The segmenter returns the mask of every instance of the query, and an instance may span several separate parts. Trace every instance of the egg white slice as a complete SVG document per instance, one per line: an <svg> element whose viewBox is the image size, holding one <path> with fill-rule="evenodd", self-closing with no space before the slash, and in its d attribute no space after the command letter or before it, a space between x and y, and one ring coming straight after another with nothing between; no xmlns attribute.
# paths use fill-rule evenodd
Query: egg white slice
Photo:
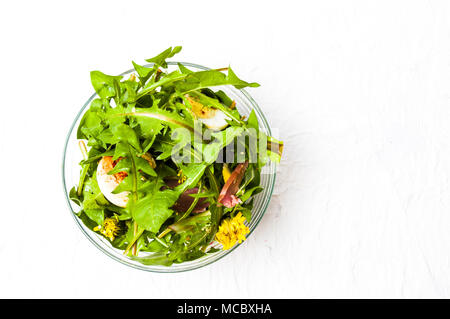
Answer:
<svg viewBox="0 0 450 319"><path fill-rule="evenodd" d="M203 105L194 98L186 94L185 96L192 108L192 112L196 115L197 119L201 122L208 128L212 130L219 131L223 129L229 125L226 120L231 120L224 112L218 109Z"/></svg>
<svg viewBox="0 0 450 319"><path fill-rule="evenodd" d="M117 194L112 193L119 184L120 183L114 175L109 175L108 173L112 168L112 161L111 157L103 157L98 164L96 176L98 185L101 191L105 198L113 204L120 207L126 207L128 199L129 192L125 191Z"/></svg>
<svg viewBox="0 0 450 319"><path fill-rule="evenodd" d="M221 110L217 109L211 109L212 112L209 112L215 114L211 117L207 118L198 118L206 127L212 130L219 131L225 128L229 125L227 121L225 120L230 120L230 118L224 113Z"/></svg>

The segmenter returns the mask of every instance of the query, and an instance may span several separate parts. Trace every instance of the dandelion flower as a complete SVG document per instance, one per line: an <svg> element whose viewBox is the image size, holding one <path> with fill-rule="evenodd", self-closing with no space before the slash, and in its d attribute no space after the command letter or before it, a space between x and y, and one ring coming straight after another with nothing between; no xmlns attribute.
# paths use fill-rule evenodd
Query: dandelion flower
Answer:
<svg viewBox="0 0 450 319"><path fill-rule="evenodd" d="M115 237L118 233L120 229L119 224L118 226L119 221L117 216L115 215L114 217L105 219L102 226L98 226L94 228L94 231L98 231L106 237L113 241Z"/></svg>
<svg viewBox="0 0 450 319"><path fill-rule="evenodd" d="M187 178L183 173L181 169L178 172L177 177L178 175L178 183L181 184L185 182Z"/></svg>
<svg viewBox="0 0 450 319"><path fill-rule="evenodd" d="M223 220L215 237L217 241L223 245L223 249L227 250L231 248L238 242L240 243L246 239L245 235L250 232L249 228L244 224L245 220L246 220L244 216L243 217L240 211L234 218L228 218Z"/></svg>

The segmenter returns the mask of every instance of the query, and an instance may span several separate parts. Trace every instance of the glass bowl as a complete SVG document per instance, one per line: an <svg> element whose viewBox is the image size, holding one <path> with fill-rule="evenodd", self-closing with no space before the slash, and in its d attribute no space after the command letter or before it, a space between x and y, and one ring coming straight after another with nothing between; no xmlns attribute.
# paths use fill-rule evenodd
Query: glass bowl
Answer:
<svg viewBox="0 0 450 319"><path fill-rule="evenodd" d="M149 265L144 265L124 255L122 251L112 247L107 239L87 228L75 214L81 209L78 205L69 199L69 195L70 189L78 183L80 171L79 163L82 159L82 155L79 149L76 134L78 125L83 115L89 107L91 101L98 96L95 92L86 102L76 116L71 126L65 142L62 167L63 187L68 206L75 222L84 234L97 248L108 256L121 263L137 269L154 272L163 272L165 273L186 271L196 269L212 263L222 258L230 253L240 245L236 244L232 249L226 250L220 250L195 260L169 266ZM247 236L248 239L259 223L268 207L272 194L274 186L276 174L276 165L269 161L267 165L262 169L261 186L265 189L255 196L254 205L252 212L252 218L248 225L250 232ZM258 119L261 131L270 136L271 131L267 121L258 105L245 90L239 90L229 86L221 86L214 89L220 89L227 93L230 98L236 101L236 107L242 115L248 116L253 108L254 109ZM193 70L208 70L208 68L190 63L180 62L185 66ZM176 68L178 62L168 62L168 70ZM120 75L126 75L135 72L133 68ZM214 246L220 248L219 243Z"/></svg>

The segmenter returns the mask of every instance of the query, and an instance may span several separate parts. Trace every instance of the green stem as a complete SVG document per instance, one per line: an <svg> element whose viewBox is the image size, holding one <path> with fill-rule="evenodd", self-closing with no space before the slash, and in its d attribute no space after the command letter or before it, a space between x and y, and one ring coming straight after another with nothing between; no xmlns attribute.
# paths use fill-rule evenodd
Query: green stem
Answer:
<svg viewBox="0 0 450 319"><path fill-rule="evenodd" d="M128 143L128 148L130 157L131 165L132 163L133 183L132 189L133 199L133 204L134 204L138 201L137 184L137 170L135 160L131 151L131 147ZM134 236L135 238L138 232L138 226L135 220L134 222L133 220ZM132 255L136 255L137 253L137 246L134 242L134 244L132 247ZM139 236L135 239L137 240L140 236Z"/></svg>
<svg viewBox="0 0 450 319"><path fill-rule="evenodd" d="M195 247L204 240L205 237L209 235L209 232L205 232L201 238L195 242L188 246L187 245L187 250L191 249Z"/></svg>
<svg viewBox="0 0 450 319"><path fill-rule="evenodd" d="M161 80L154 83L148 87L143 89L138 95L137 93L136 100L137 100L143 96L150 93L157 88L163 85L171 83L185 78L190 74L182 74L178 76L173 78L165 78Z"/></svg>
<svg viewBox="0 0 450 319"><path fill-rule="evenodd" d="M211 166L208 166L206 169L206 173L210 182L213 192L219 194L219 188L217 180L214 175L212 171L211 170Z"/></svg>
<svg viewBox="0 0 450 319"><path fill-rule="evenodd" d="M169 248L169 246L162 240L157 237L153 238L162 245L167 248Z"/></svg>
<svg viewBox="0 0 450 319"><path fill-rule="evenodd" d="M194 128L188 124L171 118L162 114L146 111L148 112L134 112L115 114L110 117L130 116L141 117L146 117L156 119L170 124L174 124L181 127L185 128L191 131L192 132L194 132Z"/></svg>
<svg viewBox="0 0 450 319"><path fill-rule="evenodd" d="M161 234L156 237L160 239L162 238L166 235L171 232L171 229L170 228L166 228Z"/></svg>
<svg viewBox="0 0 450 319"><path fill-rule="evenodd" d="M133 238L127 246L124 252L124 255L127 255L129 251L134 245L141 235L143 234L144 230L145 229L141 229L136 234L135 233Z"/></svg>
<svg viewBox="0 0 450 319"><path fill-rule="evenodd" d="M113 156L114 154L114 150L108 150L103 153L96 156L93 156L87 159L83 160L82 164L88 164L97 161L99 159L100 159L105 156Z"/></svg>
<svg viewBox="0 0 450 319"><path fill-rule="evenodd" d="M218 182L213 173L211 170L211 166L210 166L206 169L206 173L210 182L212 189L217 195L218 197L219 193L219 186ZM213 225L213 231L215 234L215 230L222 217L223 208L219 206L216 206L215 210L211 210L212 216L212 221L214 218Z"/></svg>
<svg viewBox="0 0 450 319"><path fill-rule="evenodd" d="M84 184L84 181L88 171L90 164L83 164L82 166L82 170L77 190L77 195L80 196L82 192ZM87 160L88 156L86 146L84 142L85 141L79 141L79 146L84 160Z"/></svg>
<svg viewBox="0 0 450 319"><path fill-rule="evenodd" d="M148 152L150 148L153 144L156 138L156 134L155 134L145 147L143 151L143 155L144 154Z"/></svg>

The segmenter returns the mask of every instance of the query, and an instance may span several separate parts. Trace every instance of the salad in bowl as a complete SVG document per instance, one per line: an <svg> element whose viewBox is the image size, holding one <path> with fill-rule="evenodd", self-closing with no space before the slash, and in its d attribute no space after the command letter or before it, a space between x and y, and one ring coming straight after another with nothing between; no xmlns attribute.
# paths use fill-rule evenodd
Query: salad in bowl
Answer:
<svg viewBox="0 0 450 319"><path fill-rule="evenodd" d="M273 188L274 176L267 177L263 172L274 175L274 164L280 161L283 143L270 136L270 130L258 107L248 107L248 102L254 102L243 89L247 87L258 87L258 83L241 80L231 68L209 69L187 63L178 63L165 61L181 51L181 46L165 50L142 65L133 62L133 69L120 76L111 76L98 71L91 71L91 81L96 93L87 103L75 121L66 144L63 172L67 195L76 220L90 239L114 258L137 267L167 267L202 260L211 260L211 256L225 254L244 241L259 220L267 207L270 197L266 185ZM68 166L67 149L76 143L82 160L78 162L76 183L69 185L66 171Z"/></svg>

